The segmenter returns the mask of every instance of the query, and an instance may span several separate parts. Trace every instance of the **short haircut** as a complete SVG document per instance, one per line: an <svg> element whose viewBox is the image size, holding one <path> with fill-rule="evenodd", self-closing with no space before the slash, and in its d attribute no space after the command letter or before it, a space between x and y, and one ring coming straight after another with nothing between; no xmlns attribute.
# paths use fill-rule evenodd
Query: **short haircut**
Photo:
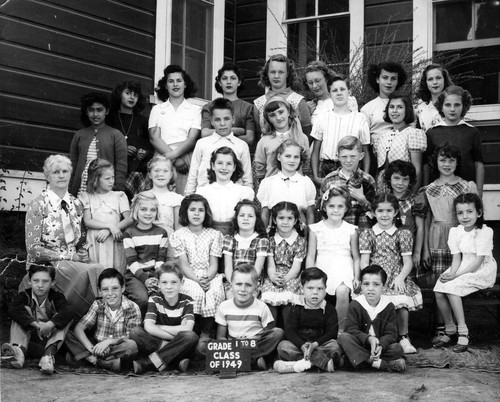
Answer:
<svg viewBox="0 0 500 402"><path fill-rule="evenodd" d="M209 104L209 111L212 117L213 115L213 111L217 109L218 110L228 110L230 111L232 116L234 116L234 107L232 103L229 99L222 98L218 98L214 100Z"/></svg>
<svg viewBox="0 0 500 402"><path fill-rule="evenodd" d="M114 167L112 163L104 159L97 158L91 161L88 167L87 192L90 194L96 193L97 189L99 180L106 169L112 169L114 172Z"/></svg>
<svg viewBox="0 0 500 402"><path fill-rule="evenodd" d="M374 198L371 203L371 208L374 213L378 207L382 203L390 203L393 208L395 212L393 223L398 229L402 224L401 219L399 211L399 202L397 198L393 194L389 193L378 193ZM377 222L375 217L374 219L373 217L372 222Z"/></svg>
<svg viewBox="0 0 500 402"><path fill-rule="evenodd" d="M447 88L439 95L437 100L435 106L441 116L444 117L443 109L443 105L447 96L452 95L456 95L460 97L462 102L462 110L461 117L464 117L469 110L472 104L472 97L470 93L466 90L459 86L453 85Z"/></svg>
<svg viewBox="0 0 500 402"><path fill-rule="evenodd" d="M204 206L205 210L205 217L202 226L206 228L209 228L213 227L213 223L212 212L209 204L205 197L198 194L190 194L183 199L180 206L179 211L179 224L183 226L189 226L188 214L188 210L191 203L196 202L202 202Z"/></svg>
<svg viewBox="0 0 500 402"><path fill-rule="evenodd" d="M210 160L209 168L207 170L207 174L209 183L212 183L216 181L216 176L214 171L212 168L212 164L214 164L217 159L217 155L231 155L233 159L235 166L235 170L230 178L232 182L236 183L240 179L242 178L244 173L242 165L240 161L237 157L233 149L226 146L224 146L219 148L212 152Z"/></svg>
<svg viewBox="0 0 500 402"><path fill-rule="evenodd" d="M173 262L164 262L155 272L155 276L158 280L160 279L162 274L170 273L174 274L178 277L181 282L183 278L183 275L178 264Z"/></svg>
<svg viewBox="0 0 500 402"><path fill-rule="evenodd" d="M184 94L184 98L192 98L197 91L197 88L195 83L190 76L181 66L177 65L169 65L164 69L164 73L163 77L159 80L157 86L155 90L159 99L163 101L167 100L169 96L166 86L169 75L175 73L180 73L183 78L185 86Z"/></svg>
<svg viewBox="0 0 500 402"><path fill-rule="evenodd" d="M43 171L46 178L47 178L50 172L51 172L54 165L64 165L68 166L69 172L72 173L72 169L73 171L71 160L66 156L58 154L54 155L51 155L47 158L45 159L43 167Z"/></svg>
<svg viewBox="0 0 500 402"><path fill-rule="evenodd" d="M123 287L125 283L123 275L117 270L114 268L107 268L102 271L98 278L98 286L100 290L102 282L102 281L106 279L111 279L116 278L118 281L121 287Z"/></svg>
<svg viewBox="0 0 500 402"><path fill-rule="evenodd" d="M461 157L461 153L459 149L455 146L451 145L447 142L441 146L436 148L433 153L430 162L430 167L432 172L434 176L439 176L438 164L437 163L439 156L443 157L455 159L457 163L456 164L456 168L454 174L460 176Z"/></svg>
<svg viewBox="0 0 500 402"><path fill-rule="evenodd" d="M407 77L406 71L400 63L391 62L385 61L377 65L373 64L368 67L367 73L367 77L368 83L373 90L378 94L380 90L379 85L376 80L380 77L382 70L392 73L397 73L398 77L398 82L396 88L396 90L403 86L406 83Z"/></svg>
<svg viewBox="0 0 500 402"><path fill-rule="evenodd" d="M324 285L326 286L328 277L326 273L320 269L316 267L310 267L301 272L300 279L302 286L303 286L308 282L312 280L318 280L318 279L322 280Z"/></svg>
<svg viewBox="0 0 500 402"><path fill-rule="evenodd" d="M105 94L101 93L94 92L90 92L90 93L83 95L81 99L81 107L80 111L81 111L80 117L82 124L86 127L92 126L86 110L93 105L91 104L97 103L102 104L107 111L111 110L110 109L110 103L108 98Z"/></svg>
<svg viewBox="0 0 500 402"><path fill-rule="evenodd" d="M131 210L132 217L136 223L138 219L138 213L141 201L148 201L153 202L156 206L157 210L157 214L155 220L155 221L159 219L159 204L158 200L153 192L149 190L150 191L144 191L139 193L135 195L132 201Z"/></svg>
<svg viewBox="0 0 500 402"><path fill-rule="evenodd" d="M337 75L332 78L332 81L329 87L329 91L331 86L334 82L339 81L343 81L346 85L348 89L350 88L350 84L349 79L341 75Z"/></svg>
<svg viewBox="0 0 500 402"><path fill-rule="evenodd" d="M452 85L454 85L449 73L448 70L439 64L432 63L425 68L422 73L417 94L418 98L427 103L431 101L432 96L428 88L427 81L427 73L431 70L435 69L439 69L443 75L444 81L444 89Z"/></svg>
<svg viewBox="0 0 500 402"><path fill-rule="evenodd" d="M416 170L414 166L411 162L400 160L396 160L391 162L390 162L384 172L384 181L387 187L392 190L391 183L391 179L393 174L399 174L402 176L409 176L409 190L415 185L416 181Z"/></svg>
<svg viewBox="0 0 500 402"><path fill-rule="evenodd" d="M259 84L264 87L272 87L268 76L270 63L274 61L279 62L286 63L287 76L286 83L286 87L294 87L297 79L297 76L294 63L291 59L282 54L278 54L270 56L266 62L260 72L259 77L260 79Z"/></svg>
<svg viewBox="0 0 500 402"><path fill-rule="evenodd" d="M289 115L289 119L288 123L291 128L292 123L296 116L296 112L294 107L290 103L284 99L278 96L273 96L265 103L263 112L264 120L267 126L267 129L264 135L269 135L274 133L275 129L273 125L268 116L271 113L283 106L288 110Z"/></svg>
<svg viewBox="0 0 500 402"><path fill-rule="evenodd" d="M218 74L215 78L215 88L217 92L223 94L222 86L220 85L220 81L223 75L227 71L233 71L239 79L240 83L236 93L243 91L245 87L244 79L240 67L234 63L230 62L225 62L222 67L218 70Z"/></svg>
<svg viewBox="0 0 500 402"><path fill-rule="evenodd" d="M259 280L259 276L257 272L253 266L247 263L243 263L236 265L236 266L233 270L231 278L231 282L233 282L235 277L236 272L237 273L246 274L250 274L253 282L257 285Z"/></svg>
<svg viewBox="0 0 500 402"><path fill-rule="evenodd" d="M405 113L404 122L409 125L415 121L415 115L413 106L411 100L409 96L405 94L394 92L389 95L389 100L385 108L384 114L383 118L385 122L392 123L389 114L389 108L392 100L396 99L400 99L403 101L405 108Z"/></svg>
<svg viewBox="0 0 500 402"><path fill-rule="evenodd" d="M480 229L481 229L484 223L484 212L483 203L481 199L477 194L471 193L464 193L466 194L461 194L457 196L454 200L454 206L456 211L457 204L474 204L477 212L481 214L478 218L475 226Z"/></svg>
<svg viewBox="0 0 500 402"><path fill-rule="evenodd" d="M36 264L31 264L28 270L28 276L31 281L32 276L38 272L47 272L53 282L55 279L56 273L55 269L52 265Z"/></svg>
<svg viewBox="0 0 500 402"><path fill-rule="evenodd" d="M387 274L383 268L380 265L374 264L368 266L361 270L360 275L361 281L363 281L364 274L365 275L379 275L383 285L385 285L387 281Z"/></svg>
<svg viewBox="0 0 500 402"><path fill-rule="evenodd" d="M339 155L342 150L353 150L355 149L361 153L362 152L362 145L361 141L357 138L353 136L344 136L338 143L338 153Z"/></svg>
<svg viewBox="0 0 500 402"><path fill-rule="evenodd" d="M118 113L121 105L121 97L124 90L128 89L137 95L138 99L136 104L133 109L133 112L138 114L145 108L147 104L147 100L145 96L142 92L141 84L138 81L128 80L122 82L116 86L113 90L111 94L110 101L110 113Z"/></svg>
<svg viewBox="0 0 500 402"><path fill-rule="evenodd" d="M287 139L278 146L274 153L274 162L280 172L282 168L281 163L278 159L279 155L283 154L288 147L297 147L300 151L300 163L298 169L299 169L307 158L307 152L299 143L292 139Z"/></svg>

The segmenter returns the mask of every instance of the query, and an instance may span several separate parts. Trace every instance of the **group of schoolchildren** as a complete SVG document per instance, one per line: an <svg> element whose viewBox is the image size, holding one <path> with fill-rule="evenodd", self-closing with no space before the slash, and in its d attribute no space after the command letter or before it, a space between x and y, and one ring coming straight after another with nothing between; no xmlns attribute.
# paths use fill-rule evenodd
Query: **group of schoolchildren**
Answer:
<svg viewBox="0 0 500 402"><path fill-rule="evenodd" d="M364 367L401 372L405 370L404 354L417 353L408 336L409 311L421 310L423 303L418 283L434 287L438 309L433 347L454 346L453 352L465 352L470 342L461 297L495 284L496 263L492 256L493 232L483 223L482 190L484 175L478 131L463 119L471 104L469 92L452 84L446 69L431 64L423 74L415 128L415 113L409 97L395 91L405 83L406 75L401 65L389 62L370 67L368 80L379 96L358 111L356 100L349 95L348 79L334 73L321 62L312 63L305 69L304 82L316 99L309 103L289 87L295 72L291 60L281 55L270 57L263 70L263 81L270 90L254 102L253 115L255 131L262 134L255 148L249 146L245 130L233 130L235 107L229 99L219 98L207 105L211 130L194 146L184 196L173 191L179 166L166 155L154 154L145 142L132 145L128 141L145 123L138 118L125 123L118 113L122 132L110 129L108 153L97 151L96 135L82 148L71 146L76 178L72 188L82 201L90 258L106 267L97 280L101 296L74 326L72 308L60 294L50 289L56 276L52 267L32 265L29 269L31 288L17 296L8 311L13 320L10 343L2 346L2 355L9 356L12 367L22 367L33 337L44 342L40 367L66 342L68 361L75 365L85 361L115 371L130 369L137 373L175 366L185 372L193 355L204 356L210 339L257 339L257 349L251 351L254 368L265 369L271 364L280 373L305 371L314 366L329 373L342 366ZM85 105L91 131L106 128L106 103L94 97ZM134 109L141 90L131 85L119 87L123 108ZM126 183L127 194L113 190L118 182ZM132 92L135 102L128 102L127 91Z"/></svg>

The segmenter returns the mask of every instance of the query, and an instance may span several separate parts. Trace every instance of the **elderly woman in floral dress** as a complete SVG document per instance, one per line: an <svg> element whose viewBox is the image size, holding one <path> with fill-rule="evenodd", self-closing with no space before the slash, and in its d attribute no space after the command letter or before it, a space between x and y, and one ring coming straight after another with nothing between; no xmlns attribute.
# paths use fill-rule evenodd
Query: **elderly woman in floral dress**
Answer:
<svg viewBox="0 0 500 402"><path fill-rule="evenodd" d="M50 264L56 268L55 288L65 294L68 301L73 305L75 313L78 317L84 315L98 294L97 289L97 279L100 273L104 268L99 264L90 262L87 251L79 245L82 232L81 225L83 214L83 204L69 193L68 189L72 168L69 158L61 155L52 155L47 158L44 164L44 173L48 182L48 188L32 201L27 210L25 230L27 253L27 268L32 264ZM28 287L27 274L20 285L20 291Z"/></svg>

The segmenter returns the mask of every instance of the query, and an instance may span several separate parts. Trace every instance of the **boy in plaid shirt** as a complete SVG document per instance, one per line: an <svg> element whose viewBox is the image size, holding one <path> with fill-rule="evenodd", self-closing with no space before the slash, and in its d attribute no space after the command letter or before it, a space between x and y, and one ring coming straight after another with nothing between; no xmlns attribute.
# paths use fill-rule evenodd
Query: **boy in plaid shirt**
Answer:
<svg viewBox="0 0 500 402"><path fill-rule="evenodd" d="M66 338L66 345L73 355L77 362L83 359L97 366L117 372L121 370L121 359L125 359L129 364L138 352L137 344L129 338L130 331L141 324L142 319L140 310L137 304L133 302L123 295L125 289L123 276L114 268L108 268L101 273L98 279L99 292L103 298L95 300L83 318L78 322L73 331L69 332ZM92 330L95 326L95 330L90 335L87 331Z"/></svg>
<svg viewBox="0 0 500 402"><path fill-rule="evenodd" d="M352 199L352 207L346 213L343 219L349 223L356 225L360 232L371 227L367 213L371 211L371 202L375 195L376 183L373 177L359 168L359 163L363 158L362 145L359 139L353 136L346 136L339 141L338 146L338 154L341 165L340 168L328 174L323 180L320 190L320 197L318 201L318 209L321 202L321 198L326 191L332 187L337 187L342 189L348 193Z"/></svg>

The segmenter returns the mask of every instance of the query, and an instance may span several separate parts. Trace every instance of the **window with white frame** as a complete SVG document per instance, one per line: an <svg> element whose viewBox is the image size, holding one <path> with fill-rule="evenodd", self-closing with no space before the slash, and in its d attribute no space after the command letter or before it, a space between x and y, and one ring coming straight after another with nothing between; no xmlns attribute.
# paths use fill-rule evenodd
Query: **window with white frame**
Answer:
<svg viewBox="0 0 500 402"><path fill-rule="evenodd" d="M434 59L438 61L449 60L455 60L449 67L450 74L454 77L462 77L461 81L457 83L470 91L474 99L474 104L496 104L500 102L500 1L496 0L433 0L433 7L433 51Z"/></svg>
<svg viewBox="0 0 500 402"><path fill-rule="evenodd" d="M349 69L350 29L349 0L287 0L286 9L286 18L283 22L287 29L287 53L298 66L304 66L311 61L320 59L333 66L337 71L347 74Z"/></svg>
<svg viewBox="0 0 500 402"><path fill-rule="evenodd" d="M172 5L171 52L171 63L181 65L190 75L192 79L196 82L198 89L196 96L202 98L207 99L211 93L212 77L213 9L213 0L173 0Z"/></svg>

